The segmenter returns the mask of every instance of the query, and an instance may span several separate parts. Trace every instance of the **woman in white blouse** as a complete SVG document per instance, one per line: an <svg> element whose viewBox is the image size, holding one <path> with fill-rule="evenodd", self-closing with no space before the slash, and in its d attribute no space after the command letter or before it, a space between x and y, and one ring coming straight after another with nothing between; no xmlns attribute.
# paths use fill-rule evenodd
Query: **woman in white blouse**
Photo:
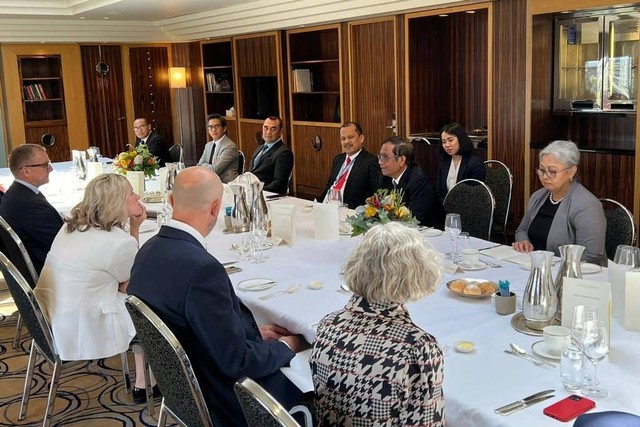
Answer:
<svg viewBox="0 0 640 427"><path fill-rule="evenodd" d="M125 177L115 174L105 174L97 177L88 184L82 201L75 206L56 237L46 259L35 293L52 327L55 344L61 360L85 360L105 358L125 352L136 332L124 303L131 268L138 249L139 227L146 217L146 210ZM144 402L144 371L141 355L136 355L136 391L133 400Z"/></svg>

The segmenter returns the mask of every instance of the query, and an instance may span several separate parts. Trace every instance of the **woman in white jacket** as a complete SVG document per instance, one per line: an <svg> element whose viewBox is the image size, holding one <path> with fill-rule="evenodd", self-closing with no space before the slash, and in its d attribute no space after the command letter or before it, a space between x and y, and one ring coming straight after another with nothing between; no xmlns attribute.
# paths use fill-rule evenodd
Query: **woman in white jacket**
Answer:
<svg viewBox="0 0 640 427"><path fill-rule="evenodd" d="M55 344L61 360L87 360L105 358L125 352L136 332L124 303L131 268L137 251L140 225L146 219L146 210L125 177L115 174L105 174L97 177L88 184L82 201L73 208L63 227L58 233L47 256L35 293L52 327ZM136 381L133 400L142 404L145 400L143 367L141 355L136 354Z"/></svg>

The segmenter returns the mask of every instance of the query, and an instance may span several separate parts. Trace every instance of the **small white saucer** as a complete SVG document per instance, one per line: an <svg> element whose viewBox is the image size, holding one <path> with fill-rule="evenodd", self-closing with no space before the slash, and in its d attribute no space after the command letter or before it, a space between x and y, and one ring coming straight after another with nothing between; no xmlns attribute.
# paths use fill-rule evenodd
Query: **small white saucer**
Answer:
<svg viewBox="0 0 640 427"><path fill-rule="evenodd" d="M438 229L432 228L426 228L422 233L427 237L435 237L439 236L443 234L443 231Z"/></svg>
<svg viewBox="0 0 640 427"><path fill-rule="evenodd" d="M560 354L555 355L548 352L546 348L543 340L535 342L532 346L531 346L534 353L539 356L543 357L547 359L556 360L560 360L561 356Z"/></svg>
<svg viewBox="0 0 640 427"><path fill-rule="evenodd" d="M456 351L463 353L469 353L474 351L475 349L475 345L473 342L469 341L460 341L455 344L455 347Z"/></svg>
<svg viewBox="0 0 640 427"><path fill-rule="evenodd" d="M471 271L482 270L486 268L487 264L481 261L471 264L466 264L462 262L459 262L458 265L461 268L466 271Z"/></svg>
<svg viewBox="0 0 640 427"><path fill-rule="evenodd" d="M241 281L237 284L237 288L243 291L262 291L270 288L276 285L276 281L270 279L262 278L257 278L253 279L249 279Z"/></svg>
<svg viewBox="0 0 640 427"><path fill-rule="evenodd" d="M582 263L580 267L582 275L583 274L593 274L598 273L602 271L602 267L599 265L588 263Z"/></svg>

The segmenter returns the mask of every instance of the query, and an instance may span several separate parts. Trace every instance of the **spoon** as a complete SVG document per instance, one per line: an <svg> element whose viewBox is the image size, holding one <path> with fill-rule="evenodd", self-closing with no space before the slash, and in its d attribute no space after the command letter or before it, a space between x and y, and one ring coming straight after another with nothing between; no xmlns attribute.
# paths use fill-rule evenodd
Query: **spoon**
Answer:
<svg viewBox="0 0 640 427"><path fill-rule="evenodd" d="M528 357L542 364L544 364L554 368L556 367L556 365L538 358L538 357L528 354L523 348L518 345L514 343L510 343L510 347L514 352L523 356Z"/></svg>

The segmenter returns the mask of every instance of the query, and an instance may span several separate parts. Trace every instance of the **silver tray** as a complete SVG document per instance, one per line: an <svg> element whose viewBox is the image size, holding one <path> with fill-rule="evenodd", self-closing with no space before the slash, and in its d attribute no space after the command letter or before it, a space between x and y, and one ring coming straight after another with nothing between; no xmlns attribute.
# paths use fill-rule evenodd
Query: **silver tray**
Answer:
<svg viewBox="0 0 640 427"><path fill-rule="evenodd" d="M543 336L543 330L537 330L529 328L526 324L525 318L524 317L523 312L516 313L511 319L511 326L517 331L524 334L532 336ZM560 325L560 323L554 318L550 324L551 325Z"/></svg>

